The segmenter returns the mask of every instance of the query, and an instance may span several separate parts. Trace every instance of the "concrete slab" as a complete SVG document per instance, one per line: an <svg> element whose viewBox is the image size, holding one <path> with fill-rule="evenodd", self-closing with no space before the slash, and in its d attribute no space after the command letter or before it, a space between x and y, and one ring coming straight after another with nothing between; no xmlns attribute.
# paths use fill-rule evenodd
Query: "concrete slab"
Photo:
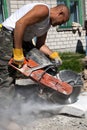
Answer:
<svg viewBox="0 0 87 130"><path fill-rule="evenodd" d="M16 79L16 84L19 85L26 85L37 84L37 83L30 79L18 79L17 81Z"/></svg>
<svg viewBox="0 0 87 130"><path fill-rule="evenodd" d="M62 114L64 114L62 113L67 114L75 116L82 117L84 116L87 117L87 92L84 92L80 94L78 98L77 102L73 103L74 104L64 105L60 111L58 112Z"/></svg>

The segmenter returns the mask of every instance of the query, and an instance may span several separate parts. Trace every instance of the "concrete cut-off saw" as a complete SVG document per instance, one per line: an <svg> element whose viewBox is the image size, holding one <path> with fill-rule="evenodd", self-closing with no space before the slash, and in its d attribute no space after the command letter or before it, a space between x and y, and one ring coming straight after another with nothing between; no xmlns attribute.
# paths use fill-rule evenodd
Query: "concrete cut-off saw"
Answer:
<svg viewBox="0 0 87 130"><path fill-rule="evenodd" d="M45 93L47 93L49 99L53 102L61 104L70 104L76 102L81 91L81 89L83 85L82 78L81 80L81 75L77 74L77 73L70 70L62 70L58 72L58 66L59 68L60 64L55 64L57 63L53 62L40 51L35 48L31 49L33 50L30 50L26 57L26 59L22 67L20 68L19 68L13 63L13 59L10 60L9 63L10 66L20 72L24 75L30 79L34 81L41 86L42 94Z"/></svg>

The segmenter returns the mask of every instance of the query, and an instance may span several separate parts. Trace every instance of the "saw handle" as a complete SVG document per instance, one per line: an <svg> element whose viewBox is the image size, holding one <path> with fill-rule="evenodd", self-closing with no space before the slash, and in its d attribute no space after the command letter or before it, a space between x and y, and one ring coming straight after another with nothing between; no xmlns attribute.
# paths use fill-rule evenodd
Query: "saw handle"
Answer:
<svg viewBox="0 0 87 130"><path fill-rule="evenodd" d="M27 64L28 62L28 60L26 58L21 66L20 66L14 63L14 59L12 58L11 58L8 64L10 65L11 64L18 68L22 68L24 64Z"/></svg>

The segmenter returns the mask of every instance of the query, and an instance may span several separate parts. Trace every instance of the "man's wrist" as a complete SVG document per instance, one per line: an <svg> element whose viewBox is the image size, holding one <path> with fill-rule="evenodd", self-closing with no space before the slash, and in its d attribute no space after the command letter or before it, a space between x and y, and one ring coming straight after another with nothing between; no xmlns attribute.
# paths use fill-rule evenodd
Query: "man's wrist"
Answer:
<svg viewBox="0 0 87 130"><path fill-rule="evenodd" d="M56 59L55 58L59 57L59 56L58 52L54 52L52 53L48 56L52 59Z"/></svg>

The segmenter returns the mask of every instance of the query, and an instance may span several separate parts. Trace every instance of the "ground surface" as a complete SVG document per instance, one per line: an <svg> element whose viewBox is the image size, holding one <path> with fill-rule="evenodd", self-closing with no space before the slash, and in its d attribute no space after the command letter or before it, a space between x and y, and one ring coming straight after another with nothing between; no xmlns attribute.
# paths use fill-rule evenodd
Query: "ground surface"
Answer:
<svg viewBox="0 0 87 130"><path fill-rule="evenodd" d="M0 94L0 130L87 130L87 117L81 117L83 118L78 117L74 117L70 115L59 115L58 112L61 109L59 105L57 104L50 104L50 103L43 100L38 97L37 96L36 94L38 90L37 87L37 85L31 87L27 86L26 87L22 86L17 86L15 90L12 87L12 90L7 88L3 89L1 89ZM86 87L86 84L85 85Z"/></svg>

